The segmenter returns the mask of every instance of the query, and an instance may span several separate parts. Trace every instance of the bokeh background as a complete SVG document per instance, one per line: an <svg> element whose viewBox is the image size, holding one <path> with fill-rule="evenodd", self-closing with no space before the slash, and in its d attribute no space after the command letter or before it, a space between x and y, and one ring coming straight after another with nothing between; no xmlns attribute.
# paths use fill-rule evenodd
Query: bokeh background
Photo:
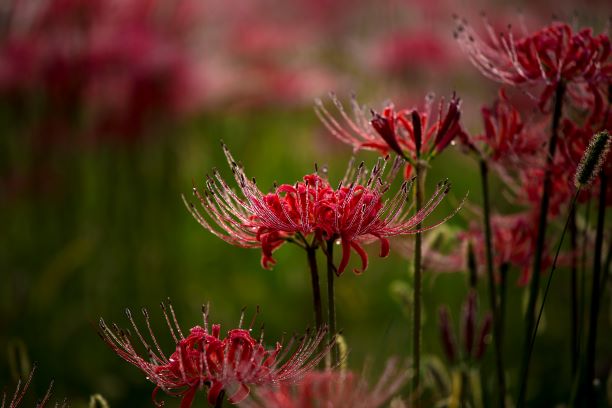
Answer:
<svg viewBox="0 0 612 408"><path fill-rule="evenodd" d="M314 169L314 163L329 165L331 181L340 179L352 152L327 132L313 113L313 99L334 91L345 101L355 91L360 101L378 109L387 98L408 106L420 103L429 90L447 98L455 90L462 99L466 129L480 131L479 109L496 95L497 85L481 77L453 42L453 12L477 22L481 9L500 27L520 20L533 28L550 21L552 15L601 28L609 11L605 1L561 2L453 2L449 0L294 0L282 2L267 0L1 0L0 15L0 386L10 393L17 378L39 363L31 394L41 396L54 378L54 399L68 397L74 407L85 406L90 394L101 393L114 407L148 407L152 387L136 369L122 362L96 335L99 316L127 327L124 308L148 308L160 338L171 346L158 304L170 296L184 329L201 322L200 304L210 301L213 320L228 328L236 325L244 305L249 317L259 304L268 340L312 326L310 284L305 255L299 248L286 245L275 254L278 262L272 272L259 267L259 251L232 247L200 228L180 200L215 167L231 178L219 142L222 138L263 189L277 181L291 183ZM410 348L410 262L402 254L405 243L395 242L389 259L379 259L376 245L369 248L371 265L361 277L347 271L337 283L338 320L350 348L349 365L358 370L369 356L377 365L390 355L408 356ZM569 383L569 343L567 336L569 278L562 272L555 281L533 361L530 391L538 406L550 406L566 397ZM424 352L442 358L437 329L437 307L447 304L456 322L468 286L465 271L442 273L427 270L424 289L425 311ZM453 182L453 192L434 215L434 219L450 212L467 193L471 202L481 201L476 165L453 147L436 159L429 175L429 187L447 176ZM514 379L518 368L524 289L510 284L505 359ZM472 213L464 211L432 234L443 234L450 240L467 225ZM600 339L609 338L611 323L607 298ZM499 183L494 182L493 204L507 209ZM484 361L484 373L492 372L491 352ZM372 163L377 155L364 153L358 157ZM519 272L512 270L510 280L513 284ZM171 398L167 406L179 406Z"/></svg>

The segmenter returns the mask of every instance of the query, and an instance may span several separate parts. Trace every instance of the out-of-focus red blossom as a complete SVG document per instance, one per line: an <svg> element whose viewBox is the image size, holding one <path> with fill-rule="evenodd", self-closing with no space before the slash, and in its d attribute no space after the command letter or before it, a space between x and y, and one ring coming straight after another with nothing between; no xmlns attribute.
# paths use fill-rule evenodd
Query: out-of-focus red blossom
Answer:
<svg viewBox="0 0 612 408"><path fill-rule="evenodd" d="M570 86L585 86L595 97L595 103L601 104L602 85L607 86L612 80L611 44L607 34L594 35L591 29L587 27L575 33L567 23L555 22L531 34L514 32L511 27L505 32L498 33L485 21L487 36L482 38L463 20L457 19L456 37L460 45L467 54L474 65L486 76L499 82L514 85L543 85L543 90L538 98L542 109L553 95L558 82L563 82ZM601 110L601 106L594 109Z"/></svg>
<svg viewBox="0 0 612 408"><path fill-rule="evenodd" d="M384 155L392 151L404 158L414 165L418 155L420 159L429 160L446 148L455 138L463 133L460 123L460 100L454 94L444 110L445 103L443 97L435 108L433 94L427 95L423 108L404 109L396 110L393 104L387 105L380 114L372 110L372 119L368 120L365 107L359 105L354 96L351 101L353 117L349 116L336 96L332 94L331 99L339 112L343 125L327 109L321 100L316 101L315 110L320 119L329 131L340 140L353 146L354 151L362 149L375 150ZM407 167L406 176L410 176L410 167Z"/></svg>
<svg viewBox="0 0 612 408"><path fill-rule="evenodd" d="M320 372L316 371L309 372L298 384L291 386L282 386L278 388L259 388L254 392L254 396L244 401L240 406L247 408L315 408L319 407L334 408L352 407L357 408L376 408L380 407L398 392L409 376L409 369L398 365L396 359L390 359L383 373L375 386L370 387L364 379L354 373L332 370Z"/></svg>
<svg viewBox="0 0 612 408"><path fill-rule="evenodd" d="M537 227L536 218L530 213L520 213L509 215L492 215L491 221L493 248L493 261L497 271L505 263L520 268L520 274L517 284L522 286L528 283L531 276L532 258L534 253L537 234ZM484 235L480 225L473 224L468 232L459 235L460 240L465 242L472 241L478 265L482 267L486 262ZM550 256L545 250L542 261L542 270L546 270L553 262Z"/></svg>
<svg viewBox="0 0 612 408"><path fill-rule="evenodd" d="M206 181L206 189L201 192L194 188L194 193L204 208L206 217L195 209L194 205L185 201L187 206L193 215L203 227L230 244L249 248L262 247L262 266L269 269L275 262L271 253L288 240L303 246L309 246L332 240L339 240L342 245L342 257L336 274L341 275L348 265L352 249L361 257L361 268L353 271L360 274L368 267L368 257L361 244L379 240L381 244L380 257L386 257L389 252L388 237L416 233L417 228L438 205L451 188L447 181L439 183L433 195L420 211L411 216L407 198L410 191L411 182L404 182L398 191L390 198L383 198L402 166L404 160L398 157L394 161L389 172L385 172L389 158L379 159L369 174L362 162L357 168L351 163L344 178L337 189L333 189L327 180L316 174L308 175L293 185L284 184L275 188L273 193L263 194L254 181L249 179L224 145L225 153L243 197L238 196L216 170ZM421 229L421 231L433 228L451 217L454 213L436 224ZM312 234L312 242L306 239Z"/></svg>
<svg viewBox="0 0 612 408"><path fill-rule="evenodd" d="M22 383L21 379L18 382L12 397L7 397L6 393L3 393L0 402L0 408L19 408L27 392L33 378L36 368L34 365L26 381ZM52 381L43 397L36 403L35 408L44 408L48 403L51 397L51 392L53 383ZM63 408L67 407L67 402L65 401L60 405L59 403L55 404L55 408Z"/></svg>
<svg viewBox="0 0 612 408"><path fill-rule="evenodd" d="M41 96L46 105L45 115L71 129L76 125L75 118L80 117L85 132L95 138L120 137L124 139L138 137L149 122L162 112L166 116L179 114L194 107L202 95L195 70L194 56L188 41L196 26L200 10L196 1L184 0L169 2L158 0L94 0L85 2L74 0L43 0L34 6L28 1L12 0L9 6L4 34L0 42L0 92L6 96L20 100ZM43 129L42 136L47 138L49 132Z"/></svg>
<svg viewBox="0 0 612 408"><path fill-rule="evenodd" d="M483 125L483 133L472 137L462 134L460 140L470 148L477 151L483 157L490 159L500 170L508 172L511 168L523 168L531 164L541 156L546 142L546 132L543 125L535 123L525 123L519 110L515 108L508 98L504 90L500 89L498 99L490 106L483 106L481 110Z"/></svg>
<svg viewBox="0 0 612 408"><path fill-rule="evenodd" d="M174 311L170 305L170 316L162 303L162 308L172 336L176 345L175 351L167 358L162 351L150 325L148 313L143 309L150 340L146 341L128 309L126 312L134 331L148 353L147 360L137 352L131 341L130 334L114 325L112 330L100 319L101 338L122 358L137 367L146 374L148 380L156 385L152 395L154 402L160 389L170 395L181 397L181 408L190 408L198 390L208 386L208 402L214 406L223 390L228 394L228 400L235 404L247 397L252 385L267 386L295 383L317 365L329 350L330 345L318 349L326 334L326 328L314 334L307 333L300 339L293 339L281 355L282 346L278 341L273 349L266 349L263 344L263 333L258 341L251 336L251 329L241 329L242 319L238 329L229 330L225 339L220 336L220 325L214 324L211 331L208 330L208 307L203 308L204 325L191 328L188 336L184 336L178 324ZM164 405L156 402L158 406Z"/></svg>
<svg viewBox="0 0 612 408"><path fill-rule="evenodd" d="M444 305L439 308L439 326L440 336L444 352L447 358L450 363L456 363L461 360L459 359L477 361L481 359L486 349L487 342L487 336L490 334L492 325L492 316L490 312L485 315L478 331L477 310L477 295L475 291L470 291L462 309L461 330L461 337L463 340L463 351L459 350L452 325L452 321L448 307Z"/></svg>

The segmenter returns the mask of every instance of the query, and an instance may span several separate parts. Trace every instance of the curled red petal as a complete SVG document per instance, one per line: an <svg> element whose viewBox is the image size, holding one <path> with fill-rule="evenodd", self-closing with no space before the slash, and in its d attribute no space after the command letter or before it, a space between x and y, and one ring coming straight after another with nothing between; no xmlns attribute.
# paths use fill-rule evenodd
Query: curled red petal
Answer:
<svg viewBox="0 0 612 408"><path fill-rule="evenodd" d="M347 266L350 258L350 242L346 240L342 239L341 246L342 244L342 258L340 263L336 271L337 276L339 276L343 273Z"/></svg>
<svg viewBox="0 0 612 408"><path fill-rule="evenodd" d="M223 385L221 382L217 381L213 381L208 393L208 402L211 406L215 405L219 396L219 395L223 389ZM181 404L181 408L183 408L182 406Z"/></svg>
<svg viewBox="0 0 612 408"><path fill-rule="evenodd" d="M362 268L360 269L356 268L352 271L357 274L361 274L362 273L367 269L368 265L368 258L367 254L363 248L356 242L355 241L351 241L350 245L357 253L360 256L362 264Z"/></svg>
<svg viewBox="0 0 612 408"><path fill-rule="evenodd" d="M236 391L232 395L228 397L228 401L233 404L237 404L241 402L248 396L250 391L249 387L245 384L241 383Z"/></svg>
<svg viewBox="0 0 612 408"><path fill-rule="evenodd" d="M180 408L189 408L192 406L195 395L198 387L192 386L183 394L183 398L181 399Z"/></svg>

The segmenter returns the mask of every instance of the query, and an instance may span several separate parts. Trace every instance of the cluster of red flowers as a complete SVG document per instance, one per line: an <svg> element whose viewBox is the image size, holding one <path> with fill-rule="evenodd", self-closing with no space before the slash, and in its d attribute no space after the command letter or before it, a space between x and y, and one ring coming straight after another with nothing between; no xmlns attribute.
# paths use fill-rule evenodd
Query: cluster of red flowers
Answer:
<svg viewBox="0 0 612 408"><path fill-rule="evenodd" d="M133 346L129 332L120 329L115 325L110 329L103 320L100 321L101 337L121 358L136 366L146 374L148 380L157 385L152 396L154 402L159 389L170 395L181 397L181 408L190 408L198 390L208 386L208 400L211 405L216 404L222 392L227 393L229 401L235 404L247 397L249 393L249 385L266 386L289 384L299 381L304 375L315 367L327 353L332 343L322 346L322 342L327 333L326 328L314 333L308 332L300 338L292 338L289 344L284 347L278 341L273 349L266 349L263 343L263 330L259 341L250 336L252 329L243 329L241 316L239 327L228 331L226 338L221 338L220 325L214 324L209 332L208 315L208 307L203 307L203 326L192 327L188 335L184 336L178 323L172 305L168 308L162 303L162 309L175 345L175 351L168 357L164 354L152 330L147 310L142 309L151 340L147 341L135 322L130 311L125 311L138 338L148 353L148 358L143 357Z"/></svg>
<svg viewBox="0 0 612 408"><path fill-rule="evenodd" d="M361 268L353 271L360 274L368 267L368 257L361 244L377 239L381 242L380 257L388 256L389 250L388 237L414 233L419 231L417 227L434 210L449 191L450 185L447 181L441 182L425 206L411 217L408 199L411 183L406 180L391 198L383 199L404 162L399 156L393 161L390 171L386 172L389 157L381 158L369 173L363 163L355 167L352 162L338 188L334 189L325 178L316 173L305 176L303 180L294 184L277 186L273 193L263 194L254 181L249 179L224 145L225 153L244 198L239 197L229 186L216 170L206 181L206 188L202 193L194 187L194 192L205 210L206 217L195 209L193 204L187 204L192 213L202 226L220 238L233 245L262 248L262 267L268 268L275 263L271 253L285 242L290 241L306 247L324 241L339 240L342 245L342 259L337 270L338 275L342 274L348 265L352 249L361 257ZM444 221L442 221L421 230L432 228ZM312 243L307 240L312 235Z"/></svg>

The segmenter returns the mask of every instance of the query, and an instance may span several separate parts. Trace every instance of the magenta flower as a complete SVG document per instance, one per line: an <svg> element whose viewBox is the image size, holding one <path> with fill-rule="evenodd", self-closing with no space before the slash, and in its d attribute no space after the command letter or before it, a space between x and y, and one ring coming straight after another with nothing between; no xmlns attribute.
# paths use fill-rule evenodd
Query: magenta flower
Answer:
<svg viewBox="0 0 612 408"><path fill-rule="evenodd" d="M298 383L292 386L282 386L278 388L262 387L253 392L254 396L246 400L240 405L246 408L311 408L315 407L338 408L348 407L357 408L375 408L380 407L398 392L409 376L409 369L397 365L396 359L390 359L383 373L376 384L372 387L362 378L354 373L332 370L321 372L313 371L309 373Z"/></svg>
<svg viewBox="0 0 612 408"><path fill-rule="evenodd" d="M429 201L418 213L411 215L411 206L407 203L412 182L406 181L391 198L383 198L404 163L400 157L395 160L390 171L385 173L389 158L380 159L369 174L362 162L357 168L351 163L344 178L337 189L333 189L327 180L316 174L308 175L293 185L280 185L273 193L265 194L260 191L254 180L249 179L224 145L225 152L243 197L233 191L217 171L206 182L206 187L203 193L194 188L194 193L201 203L205 211L201 214L192 203L186 203L192 214L203 227L230 244L248 248L262 247L262 267L267 268L275 263L271 253L287 241L306 247L324 241L339 240L342 245L342 259L337 270L338 275L342 274L349 262L352 249L361 257L362 267L353 271L360 273L367 269L368 257L361 245L378 239L381 244L380 257L386 257L389 252L389 237L417 233L417 228L449 192L450 184L446 181L439 184ZM448 219L453 214L440 221L419 231L431 229Z"/></svg>
<svg viewBox="0 0 612 408"><path fill-rule="evenodd" d="M331 133L340 140L353 146L354 150L366 149L378 151L381 155L385 155L391 150L414 165L418 152L420 159L429 160L446 148L453 140L463 132L460 125L460 100L454 94L446 107L443 99L440 100L436 110L434 106L434 98L431 94L426 97L424 108L402 109L396 110L392 103L388 104L380 114L372 110L370 119L365 107L359 105L355 98L351 100L353 118L349 116L336 96L332 94L331 98L341 117L340 121L329 112L321 100L316 100L315 111L322 122Z"/></svg>
<svg viewBox="0 0 612 408"><path fill-rule="evenodd" d="M455 34L460 45L467 54L474 65L486 76L496 81L516 86L542 84L544 88L540 96L540 105L543 106L551 97L557 84L562 81L571 84L585 84L592 93L599 93L598 84L612 81L612 64L610 60L610 40L606 34L594 35L591 29L583 29L575 33L568 24L557 22L530 34L517 34L510 27L507 32L498 33L487 23L487 38L483 39L464 21L458 20Z"/></svg>
<svg viewBox="0 0 612 408"><path fill-rule="evenodd" d="M27 379L23 384L20 379L18 382L13 395L10 401L7 398L6 394L2 394L2 400L1 398L0 408L17 408L21 406L21 403L27 392L37 368L34 365ZM51 382L43 398L38 401L35 406L37 408L44 408L50 399L53 382ZM55 408L63 408L67 406L66 400L61 405L56 403Z"/></svg>
<svg viewBox="0 0 612 408"><path fill-rule="evenodd" d="M154 402L160 389L169 395L181 397L181 408L190 408L197 392L205 386L208 390L208 402L213 406L223 391L228 393L230 403L238 403L249 394L249 387L253 385L265 386L295 383L300 380L305 374L316 366L330 349L331 343L318 349L328 331L325 328L315 333L308 333L299 339L293 338L283 351L283 347L278 341L273 349L266 348L263 343L263 331L258 341L251 336L251 329L242 329L242 316L238 328L228 331L225 338L221 337L220 325L214 324L210 332L208 322L208 307L203 307L203 326L192 327L188 335L184 336L171 305L167 308L162 302L162 309L176 348L168 357L161 349L158 341L151 328L148 312L142 309L150 339L147 340L136 324L130 311L125 310L136 335L146 350L148 357L144 357L134 348L129 332L119 329L114 323L110 329L104 321L100 320L100 336L121 358L137 367L146 374L148 380L156 385L152 395Z"/></svg>

